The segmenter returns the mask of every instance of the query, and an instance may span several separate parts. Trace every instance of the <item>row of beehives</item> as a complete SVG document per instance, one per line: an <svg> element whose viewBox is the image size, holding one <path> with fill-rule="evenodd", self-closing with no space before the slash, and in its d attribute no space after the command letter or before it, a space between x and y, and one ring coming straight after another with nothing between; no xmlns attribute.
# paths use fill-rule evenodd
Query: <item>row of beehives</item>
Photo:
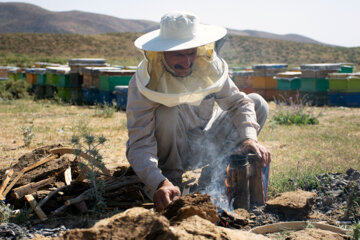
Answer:
<svg viewBox="0 0 360 240"><path fill-rule="evenodd" d="M136 67L128 66L111 66L107 64L105 59L95 59L84 58L80 59L70 59L68 65L64 65L45 63L35 63L35 67L23 69L19 68L2 68L2 77L14 80L24 79L33 87L35 98L39 99L46 98L53 98L55 95L65 102L69 102L77 104L101 104L112 105L116 100L116 106L121 109L125 109L126 105L127 88L130 80L135 71Z"/></svg>
<svg viewBox="0 0 360 240"><path fill-rule="evenodd" d="M291 99L293 100L297 99L310 104L315 105L353 106L360 107L360 73L352 73L353 67L350 65L334 64L308 64L300 65L300 68L289 72L287 64L261 64L252 66L252 70L232 71L231 75L234 82L240 90L249 93L255 92L260 94L267 100L272 100L276 99L280 101Z"/></svg>

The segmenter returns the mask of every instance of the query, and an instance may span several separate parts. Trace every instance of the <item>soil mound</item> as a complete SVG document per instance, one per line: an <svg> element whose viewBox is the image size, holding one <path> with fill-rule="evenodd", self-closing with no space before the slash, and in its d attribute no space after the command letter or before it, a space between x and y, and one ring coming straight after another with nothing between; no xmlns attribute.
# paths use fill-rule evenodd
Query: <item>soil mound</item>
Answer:
<svg viewBox="0 0 360 240"><path fill-rule="evenodd" d="M210 195L206 194L195 193L193 194L187 195L177 200L173 203L168 206L165 210L164 215L166 217L171 221L182 221L182 220L192 216L197 215L200 217L210 221L210 222L215 223L219 220L216 206L212 203L210 199Z"/></svg>
<svg viewBox="0 0 360 240"><path fill-rule="evenodd" d="M260 235L238 230L226 229L215 225L207 220L195 215L187 218L171 226L168 219L156 212L142 208L136 207L109 218L102 220L89 229L78 229L70 230L60 237L53 239L64 240L76 239L83 240L90 240L101 239L105 240L110 239L114 240L121 239L175 239L183 240L192 239L201 239L228 240L232 239L251 240L265 240L269 238Z"/></svg>

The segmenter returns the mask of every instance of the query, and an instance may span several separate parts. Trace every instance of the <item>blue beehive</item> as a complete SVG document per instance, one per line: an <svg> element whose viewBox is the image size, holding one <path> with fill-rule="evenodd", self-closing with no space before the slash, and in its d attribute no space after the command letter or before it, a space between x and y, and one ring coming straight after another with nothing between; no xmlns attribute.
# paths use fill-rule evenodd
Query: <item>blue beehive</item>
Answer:
<svg viewBox="0 0 360 240"><path fill-rule="evenodd" d="M128 87L129 86L115 86L115 90L116 98L117 109L127 110L126 109L127 101Z"/></svg>
<svg viewBox="0 0 360 240"><path fill-rule="evenodd" d="M109 91L104 91L100 90L99 93L99 103L102 105L106 105L111 106L113 105L113 101L115 98L115 94L113 92Z"/></svg>
<svg viewBox="0 0 360 240"><path fill-rule="evenodd" d="M94 88L82 88L82 92L83 102L86 104L93 105L99 102L99 90Z"/></svg>

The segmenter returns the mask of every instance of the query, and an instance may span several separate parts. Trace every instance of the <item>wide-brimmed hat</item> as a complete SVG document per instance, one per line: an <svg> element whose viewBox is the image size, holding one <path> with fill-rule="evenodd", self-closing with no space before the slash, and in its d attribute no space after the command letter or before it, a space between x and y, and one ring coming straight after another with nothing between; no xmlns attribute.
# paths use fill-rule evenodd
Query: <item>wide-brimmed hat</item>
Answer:
<svg viewBox="0 0 360 240"><path fill-rule="evenodd" d="M147 33L137 39L134 43L137 48L147 51L173 51L194 48L214 42L220 39L226 35L227 31L226 29L220 26L201 24L198 19L194 14L187 12L171 12L166 14L161 18L160 25L160 29Z"/></svg>

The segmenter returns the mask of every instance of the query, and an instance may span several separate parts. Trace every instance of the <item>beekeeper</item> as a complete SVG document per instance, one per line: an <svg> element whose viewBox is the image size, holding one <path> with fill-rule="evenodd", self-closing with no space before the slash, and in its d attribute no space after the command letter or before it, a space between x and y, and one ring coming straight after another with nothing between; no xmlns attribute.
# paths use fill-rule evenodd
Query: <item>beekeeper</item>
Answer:
<svg viewBox="0 0 360 240"><path fill-rule="evenodd" d="M170 12L161 18L160 29L148 33L136 39L135 46L143 51L144 57L129 84L127 106L127 124L129 140L127 144L127 159L138 176L146 186L150 197L152 197L157 210L162 210L172 201L177 199L180 195L180 188L183 174L185 170L207 164L215 164L228 154L235 151L244 152L253 151L262 159L264 167L271 162L270 152L262 145L257 142L257 136L265 122L268 114L268 106L265 100L258 94L246 94L238 90L229 76L227 63L219 56L217 51L221 46L227 31L223 27L202 24L194 14L183 12Z"/></svg>

